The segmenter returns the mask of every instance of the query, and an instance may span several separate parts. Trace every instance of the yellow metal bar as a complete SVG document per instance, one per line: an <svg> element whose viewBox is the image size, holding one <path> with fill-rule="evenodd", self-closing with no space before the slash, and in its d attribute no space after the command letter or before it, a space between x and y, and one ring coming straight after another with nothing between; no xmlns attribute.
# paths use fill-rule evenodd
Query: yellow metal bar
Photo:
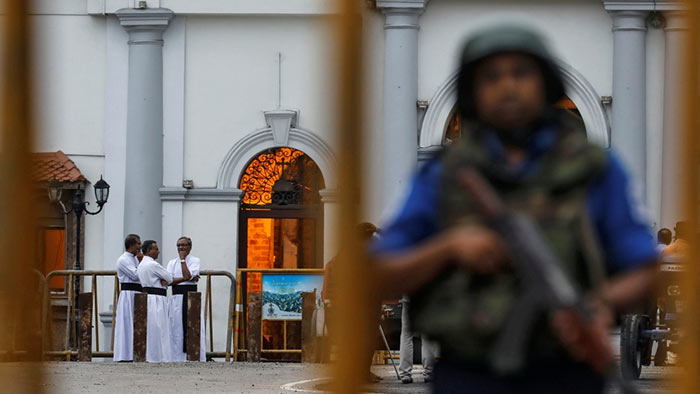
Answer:
<svg viewBox="0 0 700 394"><path fill-rule="evenodd" d="M65 346L70 347L71 318L73 301L71 295L73 292L73 283L72 276L68 274L67 297L68 305L66 309L67 313L66 318ZM51 275L47 276L47 280L50 280ZM70 362L70 356L65 360Z"/></svg>
<svg viewBox="0 0 700 394"><path fill-rule="evenodd" d="M43 356L43 352L45 352L48 344L50 343L49 336L50 334L48 330L48 315L50 311L49 294L49 285L41 272L37 270L35 272L38 276L42 282L42 286L41 307L41 332L42 342L41 346L42 356L42 360L44 360Z"/></svg>
<svg viewBox="0 0 700 394"><path fill-rule="evenodd" d="M74 299L74 294L72 293L67 296L71 299L71 310L70 321L73 333L73 344L72 342L73 349L77 350L78 346L78 342L77 321L76 316L77 310L77 306L76 304L78 300ZM70 274L71 282L75 281L74 274ZM80 287L80 279L79 277L78 288L78 292ZM77 290L74 287L73 291Z"/></svg>
<svg viewBox="0 0 700 394"><path fill-rule="evenodd" d="M33 73L31 54L36 47L31 38L29 11L33 7L32 0L0 0L3 17L0 26L0 116L0 179L3 191L0 195L0 250L4 250L0 268L3 273L3 279L0 283L0 293L6 295L0 314L0 338L11 340L16 351L7 356L9 360L41 361L42 355L41 351L42 341L37 330L20 330L17 336L11 336L16 327L35 327L41 318L41 308L37 296L42 287L41 282L35 279L33 270L42 268L36 252L36 198L34 190L31 152L33 148L33 104L31 77ZM42 393L44 385L43 363L22 363L18 366L13 366L9 363L0 363L0 375L7 376L0 386L0 393Z"/></svg>
<svg viewBox="0 0 700 394"><path fill-rule="evenodd" d="M293 354L296 353L301 354L301 349L261 349L261 353L285 353L289 354L289 353Z"/></svg>
<svg viewBox="0 0 700 394"><path fill-rule="evenodd" d="M257 273L284 274L286 273L291 274L301 274L305 273L312 274L323 274L325 269L319 268L313 268L291 269L278 269L256 268L241 268L236 271L238 272L253 273Z"/></svg>
<svg viewBox="0 0 700 394"><path fill-rule="evenodd" d="M685 39L684 58L676 60L680 63L684 82L680 107L675 110L682 123L682 152L678 152L682 170L681 186L677 194L684 218L689 224L689 228L697 230L699 226L698 220L700 199L698 193L700 178L700 139L698 135L700 123L697 111L700 107L699 88L700 79L698 75L700 64L699 58L700 42L698 36L700 29L699 9L697 0L685 0L688 11L689 24ZM685 265L687 269L683 284L684 312L681 317L684 327L685 336L680 359L684 366L682 377L682 394L697 394L700 390L700 376L697 372L700 367L700 340L697 335L700 320L698 313L700 306L698 302L698 259L700 255L698 250L697 237L693 235Z"/></svg>
<svg viewBox="0 0 700 394"><path fill-rule="evenodd" d="M100 351L99 346L99 324L98 317L99 313L98 306L97 283L96 284L97 279L95 273L91 277L92 283L91 283L93 303L94 303L93 313L94 321L95 337L96 351L98 352Z"/></svg>
<svg viewBox="0 0 700 394"><path fill-rule="evenodd" d="M338 344L338 357L333 369L336 392L343 394L356 394L363 385L368 369L368 360L363 360L369 346L368 307L368 284L370 276L361 250L359 237L355 229L360 220L363 189L360 180L361 172L360 163L365 161L362 129L364 125L362 91L363 80L361 72L364 66L361 46L362 38L362 2L355 0L337 0L339 15L335 18L335 46L337 54L330 69L337 70L336 101L337 116L336 120L339 171L338 176L340 213L335 231L339 250L334 269L341 280L336 281L338 298L334 308L342 313L332 313L333 342Z"/></svg>
<svg viewBox="0 0 700 394"><path fill-rule="evenodd" d="M210 351L213 351L213 328L212 323L213 315L211 307L211 276L207 276L205 295L205 327L209 326Z"/></svg>
<svg viewBox="0 0 700 394"><path fill-rule="evenodd" d="M241 319L242 307L241 300L242 296L241 292L242 280L242 274L241 270L237 270L236 275L236 294L234 299L235 309L234 337L233 352L233 360L238 362L239 342L239 335Z"/></svg>
<svg viewBox="0 0 700 394"><path fill-rule="evenodd" d="M114 278L113 305L112 303L112 325L110 345L110 350L114 351L114 329L116 321L116 314L119 292L119 283L117 275L115 275Z"/></svg>

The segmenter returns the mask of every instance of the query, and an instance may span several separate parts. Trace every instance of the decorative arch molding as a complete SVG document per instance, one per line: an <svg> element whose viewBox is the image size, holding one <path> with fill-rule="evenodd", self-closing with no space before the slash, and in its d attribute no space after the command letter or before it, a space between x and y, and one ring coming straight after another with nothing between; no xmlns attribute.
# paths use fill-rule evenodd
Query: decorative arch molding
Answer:
<svg viewBox="0 0 700 394"><path fill-rule="evenodd" d="M265 149L287 146L301 151L308 155L318 166L323 176L327 189L334 189L336 185L333 175L336 167L336 159L329 145L318 136L310 131L300 128L293 128L289 129L288 141L286 145L275 143L272 126L252 132L237 142L227 154L222 163L218 172L216 189L221 190L238 189L240 178L250 160Z"/></svg>
<svg viewBox="0 0 700 394"><path fill-rule="evenodd" d="M610 123L605 109L598 94L588 80L573 67L560 60L555 61L561 72L567 96L572 100L581 114L590 140L606 147L610 145ZM419 148L424 148L441 145L448 120L456 103L456 96L458 72L455 72L440 86L429 102L429 105L422 122L419 143Z"/></svg>

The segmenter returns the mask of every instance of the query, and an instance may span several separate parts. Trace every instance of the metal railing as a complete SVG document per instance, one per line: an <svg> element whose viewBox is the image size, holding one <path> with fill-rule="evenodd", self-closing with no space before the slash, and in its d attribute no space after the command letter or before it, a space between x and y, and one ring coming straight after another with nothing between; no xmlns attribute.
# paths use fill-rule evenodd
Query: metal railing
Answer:
<svg viewBox="0 0 700 394"><path fill-rule="evenodd" d="M242 336L238 333L246 333L244 311L244 295L242 291L243 275L251 273L268 274L324 274L324 268L277 269L273 268L241 268L236 271L236 293L235 298L236 304L233 359L237 362L239 353L247 353L247 346L240 346L241 338L245 344L246 340L245 334ZM260 349L264 353L283 353L302 354L302 349Z"/></svg>
<svg viewBox="0 0 700 394"><path fill-rule="evenodd" d="M113 358L114 338L114 329L119 292L119 283L116 271L98 270L59 270L50 272L46 278L47 283L55 276L64 276L68 277L66 289L62 292L52 293L53 296L66 296L68 303L66 310L66 328L63 342L69 349L59 350L44 350L45 356L64 356L67 362L78 353L76 344L71 345L71 332L73 339L77 338L77 331L75 301L73 296L75 277L91 277L91 287L94 321L95 351L91 353L93 357ZM205 328L208 324L210 351L206 352L207 358L224 357L226 361L230 361L232 353L232 337L234 318L233 314L236 279L230 272L219 270L200 270L200 277L206 277L206 287L204 296ZM221 276L226 277L230 280L229 303L228 307L226 347L224 352L214 352L213 329L212 276ZM110 350L100 351L99 330L99 311L97 277L114 277L114 285L112 315L112 326L110 342ZM47 319L52 309L49 305L43 313L43 319Z"/></svg>

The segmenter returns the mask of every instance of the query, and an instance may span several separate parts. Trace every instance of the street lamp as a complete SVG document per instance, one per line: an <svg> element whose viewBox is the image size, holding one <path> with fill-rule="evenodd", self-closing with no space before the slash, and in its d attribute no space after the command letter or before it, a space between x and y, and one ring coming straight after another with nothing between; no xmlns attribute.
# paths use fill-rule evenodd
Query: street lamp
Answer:
<svg viewBox="0 0 700 394"><path fill-rule="evenodd" d="M87 209L88 202L83 200L82 190L80 185L75 193L71 204L71 208L67 210L61 199L63 189L63 185L55 178L49 183L48 192L49 200L53 203L58 203L61 207L61 212L65 215L70 214L71 212L75 213L76 219L76 259L74 269L81 270L80 254L81 246L80 240L81 228L81 217L83 212L90 215L95 215L101 212L108 199L110 186L101 176L100 180L94 184L94 188L95 196L98 207L96 211L92 212ZM80 278L76 275L74 280L75 298L74 302L76 315L79 307L78 303L80 291ZM76 324L79 322L76 316Z"/></svg>

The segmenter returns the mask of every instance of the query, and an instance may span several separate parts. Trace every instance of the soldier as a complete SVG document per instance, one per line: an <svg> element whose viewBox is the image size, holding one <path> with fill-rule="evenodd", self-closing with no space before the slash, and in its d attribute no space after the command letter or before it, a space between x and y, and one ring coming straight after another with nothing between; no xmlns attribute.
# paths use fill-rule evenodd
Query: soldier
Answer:
<svg viewBox="0 0 700 394"><path fill-rule="evenodd" d="M555 103L564 96L562 77L541 36L527 28L508 26L480 31L468 40L461 56L457 109L463 120L461 139L418 171L405 204L371 249L378 279L387 295L410 294L413 327L438 341L442 352L434 373L433 391L441 393L477 392L482 393L601 393L605 385L602 373L613 363L607 332L614 308L621 308L639 300L652 285L658 255L646 219L639 217L635 199L629 194L631 182L614 154L587 142L581 121L555 109ZM570 310L538 315L523 368L505 375L486 360L518 296L518 280L508 261L516 254L488 225L488 218L474 206L455 178L460 168L472 168L488 181L509 209L528 215L539 225L545 239L572 281L585 291L593 313L589 321L573 318Z"/></svg>

